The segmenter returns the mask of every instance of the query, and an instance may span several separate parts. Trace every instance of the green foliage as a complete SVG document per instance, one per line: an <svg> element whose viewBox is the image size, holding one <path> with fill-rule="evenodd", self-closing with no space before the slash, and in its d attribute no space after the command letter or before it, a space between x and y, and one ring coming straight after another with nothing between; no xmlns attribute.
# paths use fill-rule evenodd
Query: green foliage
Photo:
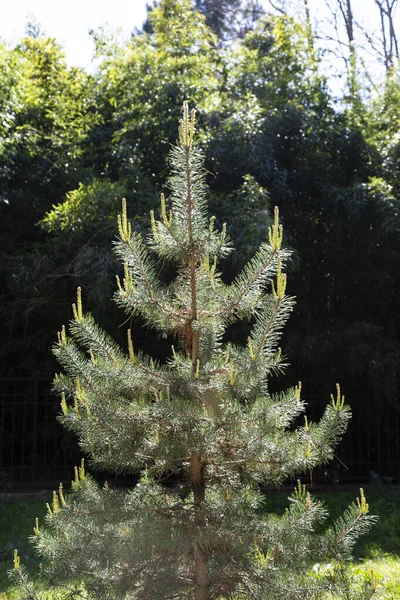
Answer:
<svg viewBox="0 0 400 600"><path fill-rule="evenodd" d="M389 185L393 195L398 199L399 189L399 161L400 157L398 112L400 103L400 86L399 73L395 71L387 79L384 87L378 97L372 101L369 107L368 117L368 121L366 125L366 133L371 143L376 150L375 160L379 160L380 172Z"/></svg>
<svg viewBox="0 0 400 600"><path fill-rule="evenodd" d="M268 227L272 225L272 220L270 214L270 206L269 195L266 190L258 184L254 177L245 174L241 186L236 190L224 193L216 191L210 198L210 208L213 214L218 213L218 223L227 223L227 232L230 238L235 240L236 246L240 248L240 257L237 252L229 254L229 259L224 262L225 272L234 273L254 254L254 249L258 248L267 235ZM258 228L254 227L254 222L258 222Z"/></svg>
<svg viewBox="0 0 400 600"><path fill-rule="evenodd" d="M305 108L313 101L317 101L322 79L316 72L317 65L315 56L310 56L307 34L303 26L286 16L277 18L265 18L261 21L256 29L245 37L242 45L237 47L235 64L232 70L236 85L232 95L240 91L241 95L250 91L254 93L263 107L272 106L276 109L281 110L291 104L300 108Z"/></svg>
<svg viewBox="0 0 400 600"><path fill-rule="evenodd" d="M205 15L207 25L213 30L220 40L224 41L231 40L237 37L243 37L247 32L255 27L257 21L264 13L262 6L257 0L247 0L243 2L242 0L195 0L194 5L197 10Z"/></svg>
<svg viewBox="0 0 400 600"><path fill-rule="evenodd" d="M114 215L120 202L120 198L125 195L125 187L119 183L113 183L108 180L100 180L96 179L89 184L85 185L80 183L78 188L67 193L65 201L55 206L46 215L41 224L44 229L60 237L62 233L68 232L71 236L78 237L87 232L92 230L95 223L96 227L106 226Z"/></svg>
<svg viewBox="0 0 400 600"><path fill-rule="evenodd" d="M77 161L82 153L82 142L87 136L90 120L97 118L93 107L91 77L76 69L66 68L64 54L54 40L47 38L25 38L15 49L7 52L15 63L18 77L10 91L19 94L18 102L14 104L15 114L2 150L10 163L13 157L19 168L7 173L9 186L13 175L23 179L24 173L29 173L31 187L42 186L46 189L46 183L51 180L60 182L60 174L73 176L77 168ZM88 118L91 111L92 117Z"/></svg>

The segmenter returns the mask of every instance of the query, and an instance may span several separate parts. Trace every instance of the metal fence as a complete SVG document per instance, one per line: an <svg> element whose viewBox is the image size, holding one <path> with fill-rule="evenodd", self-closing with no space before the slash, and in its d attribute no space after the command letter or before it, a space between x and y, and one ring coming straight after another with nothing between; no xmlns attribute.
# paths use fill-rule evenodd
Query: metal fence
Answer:
<svg viewBox="0 0 400 600"><path fill-rule="evenodd" d="M0 491L24 489L36 489L52 487L62 481L71 480L73 466L79 463L80 454L75 437L63 429L56 419L60 409L58 400L51 392L51 382L47 380L27 378L0 378ZM340 445L335 452L336 457L330 466L317 471L316 476L329 481L353 481L366 480L373 474L385 478L400 479L400 410L394 406L376 407L360 401L351 403L353 416L349 428ZM309 401L308 414L314 421L321 416L321 407L315 402Z"/></svg>
<svg viewBox="0 0 400 600"><path fill-rule="evenodd" d="M9 490L52 487L58 482L71 479L73 466L79 459L79 452L75 438L63 429L56 419L60 409L56 396L51 393L51 381L42 379L22 378L0 379L0 490L5 491Z"/></svg>

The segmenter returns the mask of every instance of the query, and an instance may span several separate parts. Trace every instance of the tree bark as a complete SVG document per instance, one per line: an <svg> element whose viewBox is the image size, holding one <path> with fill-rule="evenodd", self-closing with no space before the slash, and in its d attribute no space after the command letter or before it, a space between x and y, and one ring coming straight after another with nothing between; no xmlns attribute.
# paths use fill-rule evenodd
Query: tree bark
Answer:
<svg viewBox="0 0 400 600"><path fill-rule="evenodd" d="M306 21L306 25L308 42L309 50L313 68L315 68L315 56L314 39L311 20L310 10L308 0L304 0L304 5Z"/></svg>
<svg viewBox="0 0 400 600"><path fill-rule="evenodd" d="M201 529L206 526L206 518L202 506L205 499L206 482L205 477L206 466L199 454L193 452L191 456L190 473L191 480L194 496L195 524L196 539L193 546L195 567L195 600L209 600L210 596L210 579L207 570L207 553L203 545L198 543L198 538L200 537Z"/></svg>
<svg viewBox="0 0 400 600"><path fill-rule="evenodd" d="M397 0L375 0L375 3L379 10L381 23L383 53L384 63L387 76L390 74L394 64L394 58L399 59L399 53L398 42L393 22L395 5L397 4ZM385 30L387 26L388 31Z"/></svg>
<svg viewBox="0 0 400 600"><path fill-rule="evenodd" d="M189 277L191 292L191 301L190 312L188 316L188 335L186 351L191 356L193 376L198 376L199 364L199 345L200 337L197 324L197 263L198 259L195 241L193 233L193 214L192 210L197 200L192 195L192 186L190 172L190 156L191 142L189 128L193 130L195 114L191 113L192 123L189 122L188 106L185 101L185 114L183 124L183 130L185 157L186 183L187 187L185 204L186 204L189 243L188 261ZM194 568L195 600L210 600L210 580L207 570L207 553L202 538L202 534L206 525L206 517L203 507L206 489L206 463L198 452L192 452L190 459L190 479L192 486L194 498L194 538L193 542Z"/></svg>

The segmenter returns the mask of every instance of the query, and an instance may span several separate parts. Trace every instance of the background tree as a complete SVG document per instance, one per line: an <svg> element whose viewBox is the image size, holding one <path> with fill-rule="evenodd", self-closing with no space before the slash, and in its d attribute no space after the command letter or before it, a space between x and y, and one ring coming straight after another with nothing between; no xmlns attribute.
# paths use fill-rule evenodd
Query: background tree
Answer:
<svg viewBox="0 0 400 600"><path fill-rule="evenodd" d="M258 0L219 0L215 2L208 0L195 0L194 4L194 8L206 16L206 23L214 32L220 40L227 41L242 37L256 26L257 21L266 13Z"/></svg>
<svg viewBox="0 0 400 600"><path fill-rule="evenodd" d="M67 68L62 50L54 40L40 36L26 38L14 49L1 48L2 76L2 113L4 117L1 145L0 185L2 198L0 206L1 272L1 286L3 331L7 332L3 350L3 374L12 374L16 365L15 356L19 354L19 364L23 370L37 369L38 365L32 365L33 355L47 353L48 341L43 338L43 346L38 347L39 340L29 325L29 313L35 310L35 318L46 330L46 323L52 320L52 310L48 311L48 297L55 292L48 284L52 274L60 280L58 269L47 250L45 238L36 224L57 200L61 199L66 192L77 185L87 172L82 157L82 146L88 132L89 124L97 119L96 110L93 100L93 78L78 70Z"/></svg>
<svg viewBox="0 0 400 600"><path fill-rule="evenodd" d="M386 75L390 74L396 61L398 62L400 57L398 40L394 24L394 14L398 0L374 0L379 10L381 25L381 38L382 52Z"/></svg>
<svg viewBox="0 0 400 600"><path fill-rule="evenodd" d="M348 75L348 82L349 96L350 100L353 104L359 102L359 95L357 73L357 60L354 30L354 21L353 10L351 0L337 0L339 9L343 19L347 36L349 56L345 59Z"/></svg>

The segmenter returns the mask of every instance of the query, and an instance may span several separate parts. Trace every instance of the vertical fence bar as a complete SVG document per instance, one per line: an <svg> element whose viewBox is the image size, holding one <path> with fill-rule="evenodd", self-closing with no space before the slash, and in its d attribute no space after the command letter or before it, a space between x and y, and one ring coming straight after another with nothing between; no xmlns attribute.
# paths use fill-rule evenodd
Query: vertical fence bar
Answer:
<svg viewBox="0 0 400 600"><path fill-rule="evenodd" d="M360 468L362 461L365 456L366 448L363 449L363 435L362 433L363 429L360 425L357 429L357 443L354 448L354 452L356 457L355 464L356 469L357 467L357 475L359 475ZM357 414L358 419L358 414L362 414L361 408L361 404L359 401L357 404L358 409Z"/></svg>
<svg viewBox="0 0 400 600"><path fill-rule="evenodd" d="M16 438L15 425L15 420L16 404L15 402L11 405L10 403L11 416L12 414L11 420L11 458L10 462L11 472L15 472L15 466L14 462L15 458L15 445L16 444L12 443Z"/></svg>
<svg viewBox="0 0 400 600"><path fill-rule="evenodd" d="M397 410L396 413L396 427L394 428L395 448L395 476L396 478L400 478L400 417L399 410Z"/></svg>
<svg viewBox="0 0 400 600"><path fill-rule="evenodd" d="M0 469L4 469L4 453L5 437L4 433L5 427L5 397L4 390L5 389L1 388L0 393L1 406L0 407Z"/></svg>
<svg viewBox="0 0 400 600"><path fill-rule="evenodd" d="M21 399L20 406L19 415L20 413L20 419L22 427L21 436L21 443L20 460L21 484L25 478L25 465L26 457L25 453L26 441L26 421L29 416L29 412L27 403Z"/></svg>
<svg viewBox="0 0 400 600"><path fill-rule="evenodd" d="M35 482L37 478L36 468L37 450L37 437L38 415L38 381L36 380L34 385L33 404L33 413L32 434L31 457L31 462L32 466L31 473L31 483Z"/></svg>
<svg viewBox="0 0 400 600"><path fill-rule="evenodd" d="M389 413L386 406L382 408L380 407L376 407L377 413L376 423L377 441L376 445L377 447L377 466L376 473L384 473L385 469L385 463L387 464L388 459L388 455L387 448L382 448L383 441L381 436L382 424L385 420L385 415L387 420ZM390 430L391 429L387 429L387 436Z"/></svg>

